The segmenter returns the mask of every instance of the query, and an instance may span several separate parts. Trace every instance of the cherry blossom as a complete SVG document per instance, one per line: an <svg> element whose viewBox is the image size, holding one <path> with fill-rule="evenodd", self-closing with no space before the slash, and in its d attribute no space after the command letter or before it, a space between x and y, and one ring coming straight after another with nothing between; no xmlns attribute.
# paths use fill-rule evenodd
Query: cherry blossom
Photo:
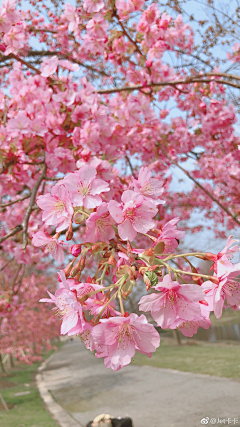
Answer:
<svg viewBox="0 0 240 427"><path fill-rule="evenodd" d="M32 244L37 247L45 247L45 250L50 253L53 257L55 259L59 262L61 262L64 260L64 256L63 243L59 242L56 238L52 238L48 235L46 234L42 231L39 231L33 235L32 240Z"/></svg>
<svg viewBox="0 0 240 427"><path fill-rule="evenodd" d="M178 218L173 218L173 219L166 223L164 225L159 233L157 240L155 242L155 247L158 243L163 242L164 244L164 252L168 253L169 252L173 252L178 245L178 240L184 238L186 232L178 230L176 226L180 219Z"/></svg>
<svg viewBox="0 0 240 427"><path fill-rule="evenodd" d="M97 208L96 212L92 213L89 217L86 222L87 229L86 230L86 240L95 243L99 240L109 243L109 239L110 240L115 237L115 232L112 226L115 222L109 213L108 207L108 203L103 203Z"/></svg>
<svg viewBox="0 0 240 427"><path fill-rule="evenodd" d="M53 225L57 226L56 231L58 232L63 230L67 228L71 222L71 219L74 212L67 189L62 185L57 185L52 188L51 194L53 195L48 194L44 195L38 197L37 202L38 206L43 210L42 218L46 225Z"/></svg>
<svg viewBox="0 0 240 427"><path fill-rule="evenodd" d="M146 202L142 196L135 192L130 190L126 190L122 195L122 204L118 203L115 201L111 200L108 205L109 211L111 215L118 224L118 231L120 236L122 240L128 240L132 241L136 236L137 232L146 233L149 229L154 227L154 221L151 219L157 214L157 210L154 204L150 201Z"/></svg>
<svg viewBox="0 0 240 427"><path fill-rule="evenodd" d="M227 256L223 255L217 262L217 271L214 276L216 277L216 283L205 282L205 286L211 284L211 290L205 290L207 299L212 300L213 308L216 318L221 318L225 298L230 306L234 306L239 305L240 301L240 283L235 279L240 273L240 263L234 265L229 261Z"/></svg>
<svg viewBox="0 0 240 427"><path fill-rule="evenodd" d="M158 197L163 193L164 189L162 188L161 187L161 183L158 179L151 178L151 171L147 168L141 167L143 168L140 168L138 180L133 180L134 187L134 191L139 193L145 197L143 198L149 199L155 203L156 205L166 203L162 200Z"/></svg>
<svg viewBox="0 0 240 427"><path fill-rule="evenodd" d="M199 301L204 299L204 294L202 289L196 285L188 284L184 284L180 285L177 281L172 281L171 277L167 273L164 277L162 282L159 282L156 286L152 287L161 293L154 293L142 297L139 303L139 307L141 311L151 311L152 316L159 326L165 329L171 326L177 317L186 321L190 321L197 317L201 317L201 313Z"/></svg>
<svg viewBox="0 0 240 427"><path fill-rule="evenodd" d="M102 201L100 194L106 192L110 190L107 182L96 178L97 171L92 167L87 166L83 166L80 170L74 173L68 174L64 179L64 184L70 192L74 207L75 206L83 206L88 209L94 208L100 205Z"/></svg>
<svg viewBox="0 0 240 427"><path fill-rule="evenodd" d="M83 5L85 9L88 13L98 12L105 6L104 1L100 0L84 0Z"/></svg>
<svg viewBox="0 0 240 427"><path fill-rule="evenodd" d="M61 334L65 334L77 325L80 319L81 325L81 329L85 323L83 315L82 307L77 298L77 291L75 287L70 287L66 279L63 271L61 271L60 276L62 281L59 288L53 296L49 291L50 298L44 298L39 301L42 302L50 302L55 304L56 308L55 310L58 315L62 317Z"/></svg>
<svg viewBox="0 0 240 427"><path fill-rule="evenodd" d="M98 353L98 346L103 347L104 351L100 351L99 357L105 357L104 363L107 368L111 368L116 371L127 365L131 362L132 357L134 357L136 350L151 357L152 352L154 352L160 343L160 339L159 335L153 326L147 322L146 316L142 315L139 317L133 313L125 317L117 317L106 319L102 319L100 324L94 327L91 333Z"/></svg>

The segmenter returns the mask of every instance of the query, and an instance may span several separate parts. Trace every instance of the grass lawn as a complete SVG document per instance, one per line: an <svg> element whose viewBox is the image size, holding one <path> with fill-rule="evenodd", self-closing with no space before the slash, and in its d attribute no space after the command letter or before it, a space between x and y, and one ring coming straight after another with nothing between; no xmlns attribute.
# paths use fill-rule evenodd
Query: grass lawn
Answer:
<svg viewBox="0 0 240 427"><path fill-rule="evenodd" d="M229 325L233 324L240 323L240 311L234 311L231 309L224 309L223 312L222 316L220 319L216 319L215 315L213 313L210 315L210 319L212 323L213 326L215 326Z"/></svg>
<svg viewBox="0 0 240 427"><path fill-rule="evenodd" d="M30 366L21 364L15 367L8 375L0 375L0 390L4 399L9 407L12 408L7 412L1 405L0 410L0 427L58 427L58 425L51 417L45 407L36 387L35 378L36 373L39 363L36 363ZM30 394L19 396L15 396L15 393L25 392L30 390Z"/></svg>
<svg viewBox="0 0 240 427"><path fill-rule="evenodd" d="M185 341L182 346L177 346L173 340L168 338L162 338L160 346L150 359L147 356L137 353L133 362L131 363L134 365L148 365L158 367L211 375L222 377L236 378L240 378L240 345L234 345L214 343L215 344L197 342L195 345L187 345Z"/></svg>

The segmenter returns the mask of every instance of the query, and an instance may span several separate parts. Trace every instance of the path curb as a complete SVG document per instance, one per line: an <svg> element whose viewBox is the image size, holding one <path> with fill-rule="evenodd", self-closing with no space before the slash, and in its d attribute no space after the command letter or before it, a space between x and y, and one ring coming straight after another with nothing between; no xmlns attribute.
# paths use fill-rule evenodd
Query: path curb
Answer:
<svg viewBox="0 0 240 427"><path fill-rule="evenodd" d="M72 418L70 414L65 411L53 398L51 394L48 390L43 378L42 372L46 367L49 361L52 359L56 352L54 352L49 358L44 361L38 369L38 373L36 376L36 381L37 387L42 398L45 404L53 419L62 427L83 427L82 425Z"/></svg>

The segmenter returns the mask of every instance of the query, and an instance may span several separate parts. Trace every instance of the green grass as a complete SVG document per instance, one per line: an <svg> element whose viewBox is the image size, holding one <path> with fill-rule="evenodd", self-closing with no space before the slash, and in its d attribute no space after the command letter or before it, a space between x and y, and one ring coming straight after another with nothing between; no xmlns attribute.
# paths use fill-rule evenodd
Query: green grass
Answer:
<svg viewBox="0 0 240 427"><path fill-rule="evenodd" d="M0 427L57 427L58 425L51 417L47 410L45 408L42 400L38 392L35 382L36 373L39 363L36 363L30 366L26 365L19 365L12 370L10 374L0 376L0 383L10 382L15 383L13 387L1 388L0 390L6 402L11 408L13 404L15 406L7 412L1 408L0 413ZM21 392L29 391L32 393L22 396L14 396L15 393ZM51 354L50 352L47 356Z"/></svg>
<svg viewBox="0 0 240 427"><path fill-rule="evenodd" d="M164 368L197 373L213 375L221 377L240 378L240 345L207 344L203 344L199 343L195 345L188 345L184 344L180 346L176 345L173 340L165 338L162 341L160 346L150 360L147 356L137 353L133 362L131 363L134 365L147 365Z"/></svg>
<svg viewBox="0 0 240 427"><path fill-rule="evenodd" d="M210 319L212 323L213 326L215 326L229 325L233 324L240 323L240 311L234 311L231 309L224 309L223 312L222 316L220 319L216 319L215 315L213 313L210 315Z"/></svg>

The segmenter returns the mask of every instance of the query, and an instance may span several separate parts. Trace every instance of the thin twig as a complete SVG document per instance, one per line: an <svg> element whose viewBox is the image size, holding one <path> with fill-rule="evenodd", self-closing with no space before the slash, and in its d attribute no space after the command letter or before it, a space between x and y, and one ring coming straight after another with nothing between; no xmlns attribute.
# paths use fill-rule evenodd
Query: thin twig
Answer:
<svg viewBox="0 0 240 427"><path fill-rule="evenodd" d="M128 156L126 155L125 157L128 163L132 174L134 178L136 178L133 167L130 160Z"/></svg>
<svg viewBox="0 0 240 427"><path fill-rule="evenodd" d="M18 225L11 231L1 238L0 239L0 243L1 243L10 237L13 236L22 230L22 228L23 228L21 224Z"/></svg>
<svg viewBox="0 0 240 427"><path fill-rule="evenodd" d="M4 204L0 204L0 207L3 208L7 207L8 206L12 205L16 203L18 203L30 197L30 194L26 195L19 199L14 201L9 202Z"/></svg>
<svg viewBox="0 0 240 427"><path fill-rule="evenodd" d="M31 195L29 205L26 211L24 219L22 223L23 235L23 249L25 249L27 245L28 234L27 232L29 219L32 211L33 206L35 202L36 195L39 187L45 176L47 168L46 164L44 164L42 172L35 184L31 192Z"/></svg>

